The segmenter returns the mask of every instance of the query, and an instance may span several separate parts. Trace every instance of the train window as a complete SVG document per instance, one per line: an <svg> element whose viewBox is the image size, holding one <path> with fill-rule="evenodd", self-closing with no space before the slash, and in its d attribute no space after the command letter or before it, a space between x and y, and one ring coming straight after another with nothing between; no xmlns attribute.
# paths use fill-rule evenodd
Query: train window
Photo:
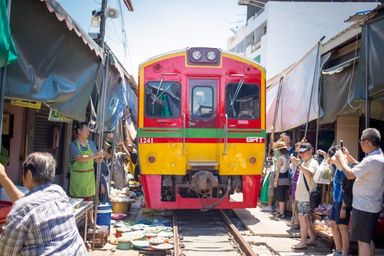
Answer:
<svg viewBox="0 0 384 256"><path fill-rule="evenodd" d="M258 119L260 114L259 103L260 96L259 87L255 84L245 84L243 80L238 83L228 83L226 87L226 113L229 118L244 119Z"/></svg>
<svg viewBox="0 0 384 256"><path fill-rule="evenodd" d="M207 86L195 86L192 91L192 118L197 119L206 118L210 118L213 116L214 100L214 96L213 98L214 93L212 88Z"/></svg>
<svg viewBox="0 0 384 256"><path fill-rule="evenodd" d="M175 82L165 81L161 80L161 81L153 81L145 83L145 112L147 116L152 117L163 118L167 118L178 117L180 114L180 110L181 106L180 101L180 94L181 87L179 83Z"/></svg>

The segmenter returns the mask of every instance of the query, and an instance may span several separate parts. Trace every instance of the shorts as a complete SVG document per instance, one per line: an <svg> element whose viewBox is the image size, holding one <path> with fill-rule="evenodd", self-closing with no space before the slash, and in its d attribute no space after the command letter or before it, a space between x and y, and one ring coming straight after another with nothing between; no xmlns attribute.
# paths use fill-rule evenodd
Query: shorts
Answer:
<svg viewBox="0 0 384 256"><path fill-rule="evenodd" d="M311 215L310 202L303 202L297 201L298 215L299 216L309 216Z"/></svg>
<svg viewBox="0 0 384 256"><path fill-rule="evenodd" d="M274 194L275 192L275 197L276 201L281 202L286 202L288 199L288 195L289 185L278 185L275 189Z"/></svg>
<svg viewBox="0 0 384 256"><path fill-rule="evenodd" d="M340 213L342 205L342 202L334 202L332 206L332 209L330 219L331 220L335 221L337 225L349 225L350 215L351 210L348 207L346 210L346 218L342 219L340 219Z"/></svg>
<svg viewBox="0 0 384 256"><path fill-rule="evenodd" d="M352 224L351 231L351 241L359 241L367 243L370 243L373 239L375 234L375 230L378 217L379 217L379 213L373 213L362 211L354 208L352 209L351 220Z"/></svg>

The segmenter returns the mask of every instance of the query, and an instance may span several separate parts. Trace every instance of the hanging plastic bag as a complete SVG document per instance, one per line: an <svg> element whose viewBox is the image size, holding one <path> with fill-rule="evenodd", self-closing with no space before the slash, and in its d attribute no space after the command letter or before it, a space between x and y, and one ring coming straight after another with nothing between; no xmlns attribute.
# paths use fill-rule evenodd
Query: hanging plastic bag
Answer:
<svg viewBox="0 0 384 256"><path fill-rule="evenodd" d="M323 160L317 170L313 178L314 182L318 184L330 184L331 180L331 167L328 163L327 160Z"/></svg>

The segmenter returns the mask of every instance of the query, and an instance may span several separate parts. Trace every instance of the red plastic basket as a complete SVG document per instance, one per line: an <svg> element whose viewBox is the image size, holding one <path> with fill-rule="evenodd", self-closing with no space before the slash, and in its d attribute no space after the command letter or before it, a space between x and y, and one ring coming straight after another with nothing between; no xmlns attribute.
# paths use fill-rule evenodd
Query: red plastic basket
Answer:
<svg viewBox="0 0 384 256"><path fill-rule="evenodd" d="M8 215L12 207L12 202L4 201L0 201L0 223L5 223L7 215Z"/></svg>

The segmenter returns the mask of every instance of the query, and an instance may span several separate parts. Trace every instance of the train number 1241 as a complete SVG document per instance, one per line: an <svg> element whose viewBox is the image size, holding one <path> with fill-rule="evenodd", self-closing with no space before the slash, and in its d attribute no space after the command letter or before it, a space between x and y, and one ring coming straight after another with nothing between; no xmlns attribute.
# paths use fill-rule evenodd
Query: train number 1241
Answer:
<svg viewBox="0 0 384 256"><path fill-rule="evenodd" d="M144 137L140 137L139 139L139 143L145 144L149 144L154 142L154 139L152 138Z"/></svg>

